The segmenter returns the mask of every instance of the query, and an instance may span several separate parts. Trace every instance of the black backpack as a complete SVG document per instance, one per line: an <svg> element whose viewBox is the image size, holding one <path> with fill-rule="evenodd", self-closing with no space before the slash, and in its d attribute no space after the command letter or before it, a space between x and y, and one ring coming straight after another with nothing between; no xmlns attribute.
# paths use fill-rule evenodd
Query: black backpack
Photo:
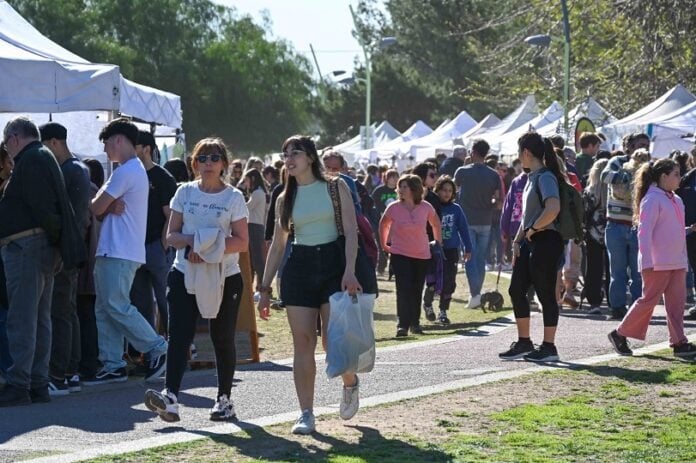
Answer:
<svg viewBox="0 0 696 463"><path fill-rule="evenodd" d="M584 211L584 207L581 194L571 185L565 181L561 181L559 185L560 209L559 213L554 222L555 228L560 234L563 240L573 240L578 244L583 241L584 235L583 229ZM537 179L535 186L541 204L543 204L542 196L539 188Z"/></svg>

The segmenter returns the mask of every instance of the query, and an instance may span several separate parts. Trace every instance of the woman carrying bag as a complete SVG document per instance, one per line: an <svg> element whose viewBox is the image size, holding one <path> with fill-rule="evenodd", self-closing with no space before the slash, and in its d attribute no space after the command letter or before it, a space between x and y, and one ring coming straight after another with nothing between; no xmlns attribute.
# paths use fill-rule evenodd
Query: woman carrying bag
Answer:
<svg viewBox="0 0 696 463"><path fill-rule="evenodd" d="M321 317L322 339L325 344L329 315L329 297L336 292L347 291L351 294L363 290L355 275L355 264L358 251L357 222L349 189L343 181L338 180L341 221L345 235L341 238L336 223L336 211L314 142L309 137L296 135L289 138L283 143L282 154L289 177L276 205L276 220L272 243L268 254L258 307L260 318L268 320L270 313L271 282L282 260L286 243L292 247L283 271L280 294L286 308L293 339L294 352L293 373L301 414L291 430L296 434L311 434L315 429L315 418L313 412L314 388L316 372L315 351L317 339L317 317ZM342 375L344 387L340 407L340 416L344 419L352 419L359 407L359 381L357 375L350 373ZM295 237L291 243L287 243L291 228Z"/></svg>

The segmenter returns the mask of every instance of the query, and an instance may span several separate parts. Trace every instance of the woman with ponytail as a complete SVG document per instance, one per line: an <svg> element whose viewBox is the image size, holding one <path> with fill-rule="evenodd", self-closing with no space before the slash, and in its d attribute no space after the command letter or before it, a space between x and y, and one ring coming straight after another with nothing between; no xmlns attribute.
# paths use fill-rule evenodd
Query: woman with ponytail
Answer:
<svg viewBox="0 0 696 463"><path fill-rule="evenodd" d="M520 159L524 168L530 171L528 180L523 193L522 223L513 241L513 271L509 291L513 304L518 334L518 340L512 343L509 350L499 354L500 359L509 360L523 358L528 361L541 362L555 361L559 359L555 343L555 336L559 315L559 309L555 291L557 270L564 247L562 238L554 224L560 210L559 184L568 180L559 165L559 161L549 140L534 132L530 132L521 136L518 142ZM532 285L535 289L542 306L544 327L543 343L536 348L530 338L530 310L527 292Z"/></svg>
<svg viewBox="0 0 696 463"><path fill-rule="evenodd" d="M683 201L674 192L679 186L681 179L679 165L671 159L662 159L643 164L636 173L634 196L633 218L638 230L638 262L642 277L642 296L635 301L617 328L607 335L617 353L621 355L633 355L626 338L644 340L655 307L663 294L667 316L670 344L676 357L689 358L696 356L696 346L688 342L684 332L683 319L683 310L686 300L686 272L687 266L686 231L694 231L696 227L685 227L685 217Z"/></svg>

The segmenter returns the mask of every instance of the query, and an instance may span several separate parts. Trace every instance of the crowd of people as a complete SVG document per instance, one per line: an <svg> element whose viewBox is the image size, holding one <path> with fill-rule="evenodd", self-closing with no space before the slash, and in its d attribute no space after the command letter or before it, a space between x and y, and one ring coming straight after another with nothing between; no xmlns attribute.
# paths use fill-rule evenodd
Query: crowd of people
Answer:
<svg viewBox="0 0 696 463"><path fill-rule="evenodd" d="M664 296L671 346L678 357L696 357L696 348L684 336L684 308L693 291L696 262L696 152L651 156L649 136L639 133L625 137L622 151L603 151L601 133L582 133L577 155L560 136L546 138L532 131L520 137L518 157L509 165L493 154L485 140L473 140L470 149L456 145L451 156L439 155L400 172L390 165L372 165L356 170L331 146L319 151L311 137L295 135L284 141L280 160L267 165L260 158L233 159L221 138L200 139L185 160L173 159L161 166L154 136L125 119L112 120L99 134L109 161L118 164L108 177L98 160L79 160L69 150L67 128L52 122L39 127L23 116L5 125L0 158L0 372L6 383L0 394L0 406L26 405L77 392L84 386L126 381L130 375L141 375L148 382L164 380L165 388L146 390L144 404L166 422L180 421L179 396L199 317L208 321L215 355L218 388L209 417L218 422L236 418L231 389L236 366L235 333L243 286L238 254L249 252L254 296L261 320L268 320L274 307L285 309L294 346L293 376L301 412L292 432L305 435L314 431L315 351L319 333L326 349L330 295L342 291L378 294L377 274L396 281L396 337L422 334L425 321L447 325L461 261L469 288L468 310L480 307L486 271L513 271L509 289L519 337L499 357L504 360L553 361L560 359L554 340L562 306L599 316L606 299L607 315L621 323L608 335L613 348L622 355L632 354L627 338L644 339L654 308ZM351 419L359 409L359 377L350 371L342 375L341 418ZM542 344L531 342L530 312L535 305L544 313Z"/></svg>

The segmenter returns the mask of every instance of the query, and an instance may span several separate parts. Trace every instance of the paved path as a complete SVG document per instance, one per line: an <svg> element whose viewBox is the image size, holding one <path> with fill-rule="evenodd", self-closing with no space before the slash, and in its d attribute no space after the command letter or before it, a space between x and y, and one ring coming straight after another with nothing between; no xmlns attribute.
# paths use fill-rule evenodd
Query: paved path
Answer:
<svg viewBox="0 0 696 463"><path fill-rule="evenodd" d="M55 399L51 403L0 409L0 462L29 458L42 454L51 456L40 461L74 461L90 450L122 451L124 441L137 448L192 438L183 431L198 433L221 428L208 420L208 412L215 394L214 371L187 372L180 397L182 420L177 426L170 426L158 419L141 404L146 385L140 380L131 380L126 383L89 388L83 387L83 392ZM424 341L379 349L374 373L361 376L361 400L363 404L373 404L507 376L534 366L522 361L500 362L496 356L516 338L513 320L508 318L461 336L427 341L427 329ZM298 409L289 362L266 362L239 368L233 391L233 398L240 420L260 424L294 419ZM606 335L617 323L598 316L591 317L578 312L563 311L559 325L557 343L562 360L570 362L611 352ZM327 381L320 360L316 392L316 408L320 412L335 411L340 397L340 380ZM664 310L658 308L645 344L663 343L667 338ZM533 314L533 340L540 342L542 327L541 315ZM687 333L696 334L696 322L686 322Z"/></svg>

